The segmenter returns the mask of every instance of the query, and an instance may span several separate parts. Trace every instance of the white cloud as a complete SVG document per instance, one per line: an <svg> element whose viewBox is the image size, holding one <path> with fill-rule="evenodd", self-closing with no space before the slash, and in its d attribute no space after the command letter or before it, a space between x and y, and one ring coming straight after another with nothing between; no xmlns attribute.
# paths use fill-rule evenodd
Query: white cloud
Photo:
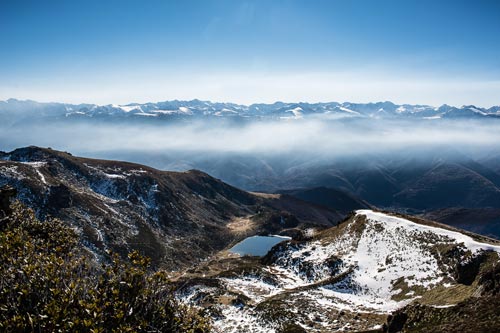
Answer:
<svg viewBox="0 0 500 333"><path fill-rule="evenodd" d="M374 120L342 121L314 119L313 120L301 119L302 120L258 122L236 125L222 121L216 122L184 124L178 123L154 126L142 124L114 125L101 124L83 125L59 124L40 126L36 124L0 129L0 140L6 150L33 144L76 152L86 151L90 152L119 150L123 149L139 151L174 151L214 153L269 153L316 154L336 156L371 153L389 152L410 147L437 147L445 145L462 149L471 148L478 150L485 148L497 147L500 140L497 122L443 121L406 121Z"/></svg>

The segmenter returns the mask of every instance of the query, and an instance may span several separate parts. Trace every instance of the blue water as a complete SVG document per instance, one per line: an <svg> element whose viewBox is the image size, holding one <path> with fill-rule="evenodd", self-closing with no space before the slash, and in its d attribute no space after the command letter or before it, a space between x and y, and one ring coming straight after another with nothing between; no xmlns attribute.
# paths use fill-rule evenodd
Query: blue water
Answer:
<svg viewBox="0 0 500 333"><path fill-rule="evenodd" d="M269 250L275 245L283 241L291 239L290 237L282 236L253 236L247 238L233 246L229 251L240 255L261 256L266 255Z"/></svg>

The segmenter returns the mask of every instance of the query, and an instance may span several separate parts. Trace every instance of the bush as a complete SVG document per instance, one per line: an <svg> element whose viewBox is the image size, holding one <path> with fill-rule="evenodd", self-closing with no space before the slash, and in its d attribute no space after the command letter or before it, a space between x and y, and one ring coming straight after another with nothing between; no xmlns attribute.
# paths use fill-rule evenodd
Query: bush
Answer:
<svg viewBox="0 0 500 333"><path fill-rule="evenodd" d="M208 332L210 327L207 319L196 310L180 303L174 297L165 272L148 273L147 269L149 260L135 252L129 254L129 260L125 261L114 255L111 263L97 263L78 244L78 237L75 232L58 220L52 219L42 222L36 219L34 212L15 202L11 216L0 227L0 331L15 332L188 332L198 333Z"/></svg>

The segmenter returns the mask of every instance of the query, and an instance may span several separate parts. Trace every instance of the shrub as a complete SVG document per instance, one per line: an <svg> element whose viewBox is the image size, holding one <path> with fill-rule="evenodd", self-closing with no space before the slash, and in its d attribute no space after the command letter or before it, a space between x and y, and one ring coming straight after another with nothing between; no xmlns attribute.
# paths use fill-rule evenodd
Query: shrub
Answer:
<svg viewBox="0 0 500 333"><path fill-rule="evenodd" d="M180 303L176 300L166 274L162 271L152 273L147 271L149 260L135 252L130 253L126 261L113 254L111 263L98 263L78 245L78 237L76 233L57 219L49 219L43 222L37 220L33 211L15 202L9 219L3 221L0 230L0 331L17 332L188 332L198 333L208 332L210 328L209 321L196 310Z"/></svg>

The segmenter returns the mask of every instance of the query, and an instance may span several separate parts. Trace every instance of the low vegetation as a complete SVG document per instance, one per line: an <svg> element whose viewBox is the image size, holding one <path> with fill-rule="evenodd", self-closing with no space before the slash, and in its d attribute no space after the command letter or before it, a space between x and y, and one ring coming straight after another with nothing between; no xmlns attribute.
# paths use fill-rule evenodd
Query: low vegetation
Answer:
<svg viewBox="0 0 500 333"><path fill-rule="evenodd" d="M201 313L194 309L181 304L174 298L172 288L164 272L147 272L149 260L135 252L130 253L127 261L113 255L109 263L98 263L78 245L78 236L74 231L55 218L42 222L37 219L32 211L15 202L9 216L0 222L0 331L13 332L183 332L201 333L210 331L209 322Z"/></svg>

